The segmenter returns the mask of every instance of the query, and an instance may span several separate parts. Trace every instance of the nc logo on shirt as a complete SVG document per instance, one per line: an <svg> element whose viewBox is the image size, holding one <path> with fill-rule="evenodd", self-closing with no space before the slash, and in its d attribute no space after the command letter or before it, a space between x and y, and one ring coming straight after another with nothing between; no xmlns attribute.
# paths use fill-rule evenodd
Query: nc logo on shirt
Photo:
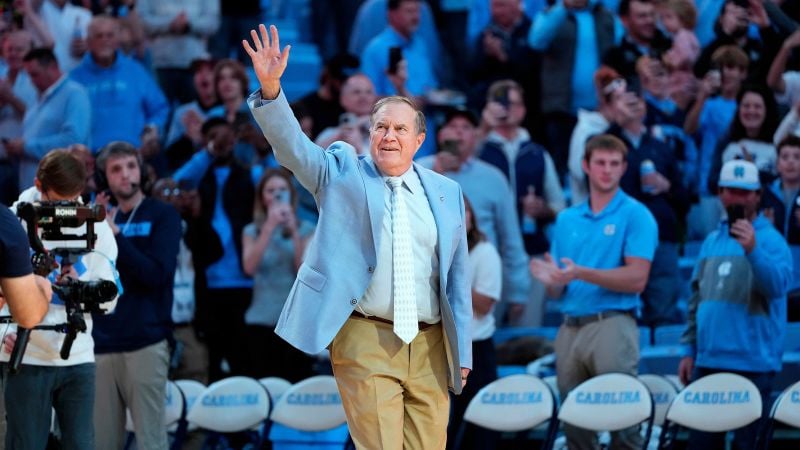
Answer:
<svg viewBox="0 0 800 450"><path fill-rule="evenodd" d="M726 261L719 265L718 270L718 275L721 277L726 277L730 275L731 271L732 264L730 261Z"/></svg>
<svg viewBox="0 0 800 450"><path fill-rule="evenodd" d="M612 236L616 233L616 228L615 224L608 224L604 226L603 233L606 236Z"/></svg>

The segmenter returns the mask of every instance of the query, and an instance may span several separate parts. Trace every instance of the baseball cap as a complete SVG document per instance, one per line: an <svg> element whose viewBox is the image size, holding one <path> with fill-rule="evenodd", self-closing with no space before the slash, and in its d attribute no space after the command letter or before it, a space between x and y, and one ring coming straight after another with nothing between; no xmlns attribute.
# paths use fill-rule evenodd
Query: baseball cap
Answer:
<svg viewBox="0 0 800 450"><path fill-rule="evenodd" d="M745 190L758 190L761 186L759 179L759 172L756 166L752 162L740 159L736 159L726 162L722 167L718 184L720 187L744 189Z"/></svg>

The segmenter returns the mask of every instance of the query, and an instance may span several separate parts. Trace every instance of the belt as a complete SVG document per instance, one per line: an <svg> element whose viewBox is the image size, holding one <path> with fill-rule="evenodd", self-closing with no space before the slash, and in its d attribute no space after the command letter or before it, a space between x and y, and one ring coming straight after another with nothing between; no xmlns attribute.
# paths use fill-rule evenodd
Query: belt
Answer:
<svg viewBox="0 0 800 450"><path fill-rule="evenodd" d="M633 316L633 312L626 310L610 310L594 314L579 316L564 316L564 325L574 327L580 327L594 322L601 321L608 318L624 315L629 316Z"/></svg>
<svg viewBox="0 0 800 450"><path fill-rule="evenodd" d="M388 324L393 326L393 322L387 319L372 315L368 316L361 313L357 311L353 311L350 317L356 317ZM418 322L418 330L422 331L437 324L432 324L425 322Z"/></svg>

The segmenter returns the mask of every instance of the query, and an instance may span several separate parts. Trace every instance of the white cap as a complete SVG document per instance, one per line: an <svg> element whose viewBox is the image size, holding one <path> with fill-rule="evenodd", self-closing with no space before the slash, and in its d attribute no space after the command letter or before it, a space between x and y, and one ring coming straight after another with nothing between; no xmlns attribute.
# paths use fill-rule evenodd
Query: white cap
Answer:
<svg viewBox="0 0 800 450"><path fill-rule="evenodd" d="M758 190L761 186L759 178L759 172L756 166L752 162L740 159L737 159L726 162L723 166L720 173L718 187L735 188L749 190Z"/></svg>

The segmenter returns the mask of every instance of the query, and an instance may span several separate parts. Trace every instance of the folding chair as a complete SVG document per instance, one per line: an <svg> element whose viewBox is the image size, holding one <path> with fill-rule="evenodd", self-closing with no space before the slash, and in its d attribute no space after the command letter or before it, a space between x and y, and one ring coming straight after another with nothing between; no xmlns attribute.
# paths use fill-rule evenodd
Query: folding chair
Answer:
<svg viewBox="0 0 800 450"><path fill-rule="evenodd" d="M639 379L646 385L652 396L655 407L654 425L661 427L665 421L667 409L678 394L678 387L673 384L670 380L663 376L651 374L639 375Z"/></svg>
<svg viewBox="0 0 800 450"><path fill-rule="evenodd" d="M594 377L582 383L569 392L559 411L558 419L563 422L578 427L595 431L607 431L611 432L625 429L646 421L644 444L646 450L652 432L655 410L654 403L650 392L645 384L635 376L619 373L610 373Z"/></svg>
<svg viewBox="0 0 800 450"><path fill-rule="evenodd" d="M190 410L196 401L205 390L206 386L202 383L198 381L189 379L183 379L181 380L175 380L174 382L183 394L186 404L186 411ZM183 420L187 422L187 431L193 431L198 428L196 424L188 421L184 416Z"/></svg>
<svg viewBox="0 0 800 450"><path fill-rule="evenodd" d="M266 377L258 380L268 391L273 404L277 403L279 399L292 385L290 382L282 378L276 377Z"/></svg>
<svg viewBox="0 0 800 450"><path fill-rule="evenodd" d="M759 445L756 447L762 450L768 450L771 441L773 437L775 421L800 429L800 381L796 383L784 390L775 401L771 410L769 418L759 439Z"/></svg>
<svg viewBox="0 0 800 450"><path fill-rule="evenodd" d="M535 376L528 374L518 374L498 379L481 389L470 402L464 414L464 421L458 431L455 442L455 448L459 448L468 422L480 427L496 431L518 433L530 430L549 421L549 425L546 429L542 448L547 450L551 446L556 434L558 424L556 419L557 405L555 395L547 383Z"/></svg>
<svg viewBox="0 0 800 450"><path fill-rule="evenodd" d="M189 411L187 418L189 422L195 423L198 427L210 431L205 445L211 448L227 448L227 439L223 434L241 432L250 433L253 428L268 419L271 405L269 395L265 387L255 379L244 377L231 377L216 382L208 386L202 393ZM266 437L258 433L250 438L256 448L260 448L263 441Z"/></svg>
<svg viewBox="0 0 800 450"><path fill-rule="evenodd" d="M270 439L274 441L278 438L278 434L291 435L296 439L335 441L342 440L345 448L352 444L344 426L346 418L340 395L334 377L327 375L320 375L303 380L293 385L283 393L277 401L270 417L273 424L269 434Z"/></svg>
<svg viewBox="0 0 800 450"><path fill-rule="evenodd" d="M695 430L709 432L725 432L743 427L759 419L762 414L762 401L760 393L756 386L748 379L739 375L728 373L718 373L703 377L691 383L680 392L668 409L659 442L659 449L672 448L677 431L678 425Z"/></svg>

